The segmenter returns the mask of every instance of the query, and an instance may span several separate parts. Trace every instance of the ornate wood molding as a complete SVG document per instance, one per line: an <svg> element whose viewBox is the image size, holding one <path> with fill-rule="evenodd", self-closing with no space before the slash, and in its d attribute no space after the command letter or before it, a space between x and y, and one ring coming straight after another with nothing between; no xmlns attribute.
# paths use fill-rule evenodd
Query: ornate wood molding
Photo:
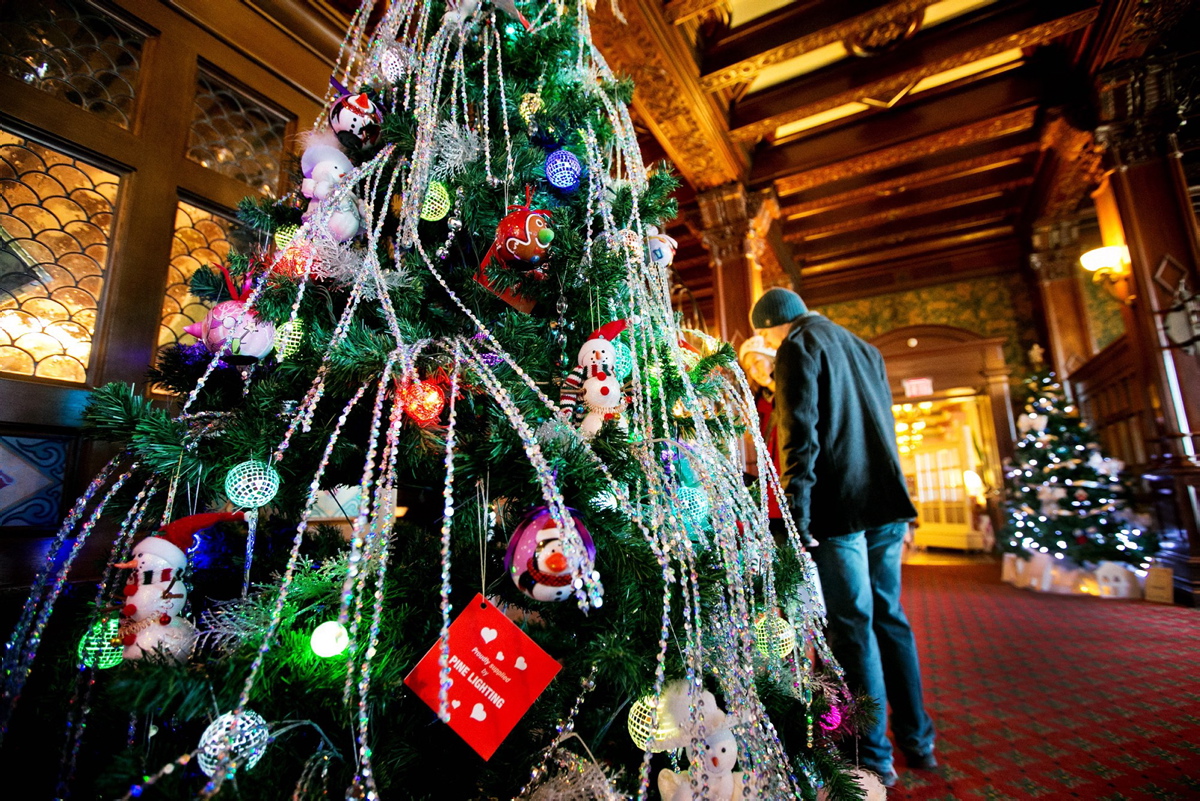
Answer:
<svg viewBox="0 0 1200 801"><path fill-rule="evenodd" d="M1050 220L1062 219L1074 214L1084 196L1098 185L1103 171L1101 150L1096 144L1092 132L1075 129L1062 116L1052 116L1045 125L1041 140L1042 149L1053 153L1054 160L1049 169L1051 170L1037 216Z"/></svg>
<svg viewBox="0 0 1200 801"><path fill-rule="evenodd" d="M870 99L895 97L925 78L1013 49L1033 47L1085 26L1095 19L1097 11L1094 7L1053 20L1035 25L991 41L915 67L823 97L819 100L802 104L734 129L730 134L735 141L753 142L771 134L781 125L802 119L853 102L865 102Z"/></svg>
<svg viewBox="0 0 1200 801"><path fill-rule="evenodd" d="M1073 277L1079 264L1079 257L1082 253L1078 235L1078 223L1073 220L1058 220L1037 225L1034 229L1033 238L1034 251L1029 258L1030 265L1042 282L1056 281Z"/></svg>
<svg viewBox="0 0 1200 801"><path fill-rule="evenodd" d="M729 0L670 0L663 6L663 12L666 19L673 24L678 25L695 17L705 15L711 12L715 12L727 19L731 11Z"/></svg>
<svg viewBox="0 0 1200 801"><path fill-rule="evenodd" d="M751 81L764 69L802 55L823 46L859 35L865 35L874 29L893 24L925 9L937 0L900 0L837 24L819 29L780 46L768 49L749 58L705 75L699 81L704 90L711 92L730 86Z"/></svg>
<svg viewBox="0 0 1200 801"><path fill-rule="evenodd" d="M628 24L622 24L602 2L591 15L593 39L615 72L629 75L637 84L632 105L685 179L697 190L709 189L729 182L745 180L748 167L748 158L728 137L723 119L712 99L700 89L693 71L686 68L694 63L694 58L679 31L667 22L655 0L635 0L622 5Z"/></svg>
<svg viewBox="0 0 1200 801"><path fill-rule="evenodd" d="M1037 106L1030 106L1005 114L894 146L885 148L860 156L776 180L774 184L779 196L801 192L818 186L888 168L950 149L964 146L1027 130L1034 126L1037 114Z"/></svg>
<svg viewBox="0 0 1200 801"><path fill-rule="evenodd" d="M1010 272L1012 263L1020 259L1020 249L1011 237L1013 230L1009 225L971 231L965 234L956 234L900 244L896 246L848 256L820 261L815 258L806 259L803 269L805 285L810 287L813 277L827 276L826 281L839 282L838 273L848 272L858 277L862 269L902 259L907 263L919 265L941 263L948 256L956 258L958 254L969 252L980 254L978 259L970 258L972 264L984 261L989 262L988 271ZM1008 237L1009 242L997 246L992 240ZM1013 249L1011 260L1002 249L1007 246ZM1002 254L997 264L992 264L998 248Z"/></svg>
<svg viewBox="0 0 1200 801"><path fill-rule="evenodd" d="M826 197L784 207L781 212L785 218L794 219L870 200L899 191L909 190L956 177L1012 164L1041 149L1040 143L1032 142L973 158L960 161L889 180L875 183L853 190Z"/></svg>
<svg viewBox="0 0 1200 801"><path fill-rule="evenodd" d="M1182 111L1195 101L1192 95L1200 66L1195 56L1180 61L1171 56L1153 56L1119 63L1101 73L1098 80L1100 125L1096 131L1096 139L1107 151L1113 166L1127 167L1177 153L1176 133L1183 123Z"/></svg>

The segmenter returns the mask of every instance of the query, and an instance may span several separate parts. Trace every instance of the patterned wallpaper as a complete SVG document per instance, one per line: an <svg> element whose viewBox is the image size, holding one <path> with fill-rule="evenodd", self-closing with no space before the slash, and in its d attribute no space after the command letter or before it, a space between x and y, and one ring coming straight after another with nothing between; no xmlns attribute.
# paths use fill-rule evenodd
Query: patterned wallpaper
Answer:
<svg viewBox="0 0 1200 801"><path fill-rule="evenodd" d="M1080 270L1078 278L1081 284L1088 332L1094 352L1099 352L1125 333L1120 303L1104 289L1103 285L1092 280L1091 275Z"/></svg>
<svg viewBox="0 0 1200 801"><path fill-rule="evenodd" d="M816 307L818 311L866 340L899 328L915 325L939 324L959 327L987 337L1003 337L1007 340L1004 349L1007 363L1016 375L1027 370L1025 353L1036 340L1032 298L1024 281L1018 274L1008 274L927 287Z"/></svg>

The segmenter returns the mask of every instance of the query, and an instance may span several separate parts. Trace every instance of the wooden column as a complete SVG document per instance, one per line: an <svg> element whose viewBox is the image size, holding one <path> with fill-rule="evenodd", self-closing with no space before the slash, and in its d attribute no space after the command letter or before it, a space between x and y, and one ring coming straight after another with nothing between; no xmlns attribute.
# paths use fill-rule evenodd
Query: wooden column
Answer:
<svg viewBox="0 0 1200 801"><path fill-rule="evenodd" d="M763 289L764 279L771 285L791 283L795 286L798 269L792 257L790 246L782 240L778 224L780 207L772 189L751 194L742 184L734 182L697 194L703 228L701 238L710 255L713 270L714 308L718 336L736 346L753 333L749 321L750 310Z"/></svg>
<svg viewBox="0 0 1200 801"><path fill-rule="evenodd" d="M1030 263L1038 277L1038 286L1048 328L1051 364L1062 380L1092 356L1085 306L1078 280L1080 248L1078 241L1078 226L1074 221L1066 220L1041 224L1035 227L1033 238L1034 251L1030 257Z"/></svg>
<svg viewBox="0 0 1200 801"><path fill-rule="evenodd" d="M1195 66L1157 55L1117 65L1100 75L1101 126L1096 137L1106 148L1112 189L1130 252L1133 290L1129 334L1147 403L1144 421L1150 462L1142 469L1156 503L1156 519L1168 545L1163 559L1174 568L1177 593L1193 605L1200 597L1200 372L1194 339L1200 342L1200 259L1197 247L1197 223L1191 207L1174 137L1181 122L1179 109L1185 106L1186 73L1195 74Z"/></svg>

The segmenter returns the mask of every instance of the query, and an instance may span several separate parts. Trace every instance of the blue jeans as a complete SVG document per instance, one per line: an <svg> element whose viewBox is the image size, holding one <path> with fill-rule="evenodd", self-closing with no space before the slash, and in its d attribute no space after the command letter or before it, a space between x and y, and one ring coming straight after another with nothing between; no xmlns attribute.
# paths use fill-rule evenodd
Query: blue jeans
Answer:
<svg viewBox="0 0 1200 801"><path fill-rule="evenodd" d="M910 754L927 754L934 748L934 726L923 705L920 671L914 636L901 606L901 554L907 523L901 521L841 536L819 537L820 544L811 550L822 582L828 615L828 640L834 655L844 670L851 691L868 694L879 703L880 715L873 726L861 733L859 759L866 766L885 774L892 769L892 747L887 737L886 711L890 701L893 733L900 748Z"/></svg>

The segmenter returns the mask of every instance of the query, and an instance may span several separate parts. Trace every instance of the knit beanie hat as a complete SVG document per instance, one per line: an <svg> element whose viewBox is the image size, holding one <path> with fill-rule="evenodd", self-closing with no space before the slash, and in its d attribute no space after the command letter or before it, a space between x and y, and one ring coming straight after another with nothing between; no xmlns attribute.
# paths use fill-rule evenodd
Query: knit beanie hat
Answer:
<svg viewBox="0 0 1200 801"><path fill-rule="evenodd" d="M766 291L755 304L751 312L751 324L756 329L765 329L792 322L809 311L799 295L789 289L774 287Z"/></svg>

